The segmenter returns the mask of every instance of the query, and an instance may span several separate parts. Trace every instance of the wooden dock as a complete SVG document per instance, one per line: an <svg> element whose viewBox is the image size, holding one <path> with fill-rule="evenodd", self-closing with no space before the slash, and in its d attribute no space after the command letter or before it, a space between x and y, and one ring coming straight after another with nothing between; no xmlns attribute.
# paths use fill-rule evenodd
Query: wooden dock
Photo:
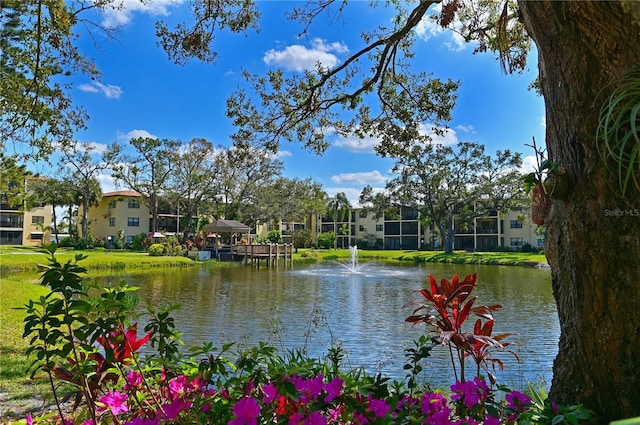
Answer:
<svg viewBox="0 0 640 425"><path fill-rule="evenodd" d="M281 259L284 266L292 267L293 263L293 244L252 244L248 245L233 245L232 250L234 258L242 258L243 264L250 264L260 267L260 260L264 260L267 267L278 266Z"/></svg>

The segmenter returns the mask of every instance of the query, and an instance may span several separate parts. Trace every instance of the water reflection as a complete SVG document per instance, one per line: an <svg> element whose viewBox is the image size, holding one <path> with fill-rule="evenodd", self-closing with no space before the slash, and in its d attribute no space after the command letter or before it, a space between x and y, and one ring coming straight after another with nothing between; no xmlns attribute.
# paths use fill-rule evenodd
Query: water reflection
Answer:
<svg viewBox="0 0 640 425"><path fill-rule="evenodd" d="M150 273L120 276L132 285L140 287L141 306L158 307L181 303L182 309L174 313L177 325L187 346L199 345L204 341L213 341L218 347L230 341L252 344L262 340L290 348L305 348L310 355L321 356L331 344L340 344L347 352L350 366L363 366L371 373L379 372L398 379L403 378L404 352L425 329L403 321L412 311L401 308L407 303L421 298L415 291L425 285L430 273L439 278L478 272L477 303L504 305L496 314L495 332L517 333L510 339L522 361L518 363L508 354L498 354L505 363L505 372L499 375L502 383L516 387L525 386L525 378L540 383L550 383L552 362L557 350L559 328L548 270L514 267L450 265L433 264L417 267L398 266L367 263L357 273L347 274L327 265L298 266L290 270L243 267L163 269ZM452 375L447 353L443 350L436 350L426 364L425 379L435 385L448 385Z"/></svg>

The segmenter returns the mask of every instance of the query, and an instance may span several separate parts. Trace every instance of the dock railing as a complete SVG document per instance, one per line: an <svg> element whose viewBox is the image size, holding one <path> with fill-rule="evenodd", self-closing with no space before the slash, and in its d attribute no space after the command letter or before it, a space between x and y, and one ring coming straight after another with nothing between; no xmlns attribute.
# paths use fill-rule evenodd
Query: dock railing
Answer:
<svg viewBox="0 0 640 425"><path fill-rule="evenodd" d="M293 262L293 244L242 244L232 246L232 252L235 258L242 258L243 263L253 265L260 266L260 260L265 260L267 267L278 266L281 259L284 266L292 266Z"/></svg>

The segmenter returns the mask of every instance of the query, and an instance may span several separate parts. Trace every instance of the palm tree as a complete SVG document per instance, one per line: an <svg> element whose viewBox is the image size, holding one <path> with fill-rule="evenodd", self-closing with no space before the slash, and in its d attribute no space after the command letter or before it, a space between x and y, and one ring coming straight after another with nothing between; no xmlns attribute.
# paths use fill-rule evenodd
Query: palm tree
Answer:
<svg viewBox="0 0 640 425"><path fill-rule="evenodd" d="M326 202L326 206L328 211L330 211L333 218L334 230L334 249L337 249L337 225L338 217L339 215L341 220L344 219L345 213L346 213L349 219L349 230L350 228L350 209L353 208L344 192L340 192L331 197L327 197Z"/></svg>

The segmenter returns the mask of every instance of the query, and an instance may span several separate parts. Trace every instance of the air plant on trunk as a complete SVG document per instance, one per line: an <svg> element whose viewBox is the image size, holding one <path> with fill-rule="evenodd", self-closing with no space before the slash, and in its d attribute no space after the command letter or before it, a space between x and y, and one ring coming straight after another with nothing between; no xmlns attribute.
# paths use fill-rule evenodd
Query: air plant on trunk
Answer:
<svg viewBox="0 0 640 425"><path fill-rule="evenodd" d="M601 107L596 137L599 143L597 145L607 171L616 177L615 189L624 198L634 186L636 191L640 190L640 71L636 71L619 80L617 86Z"/></svg>

